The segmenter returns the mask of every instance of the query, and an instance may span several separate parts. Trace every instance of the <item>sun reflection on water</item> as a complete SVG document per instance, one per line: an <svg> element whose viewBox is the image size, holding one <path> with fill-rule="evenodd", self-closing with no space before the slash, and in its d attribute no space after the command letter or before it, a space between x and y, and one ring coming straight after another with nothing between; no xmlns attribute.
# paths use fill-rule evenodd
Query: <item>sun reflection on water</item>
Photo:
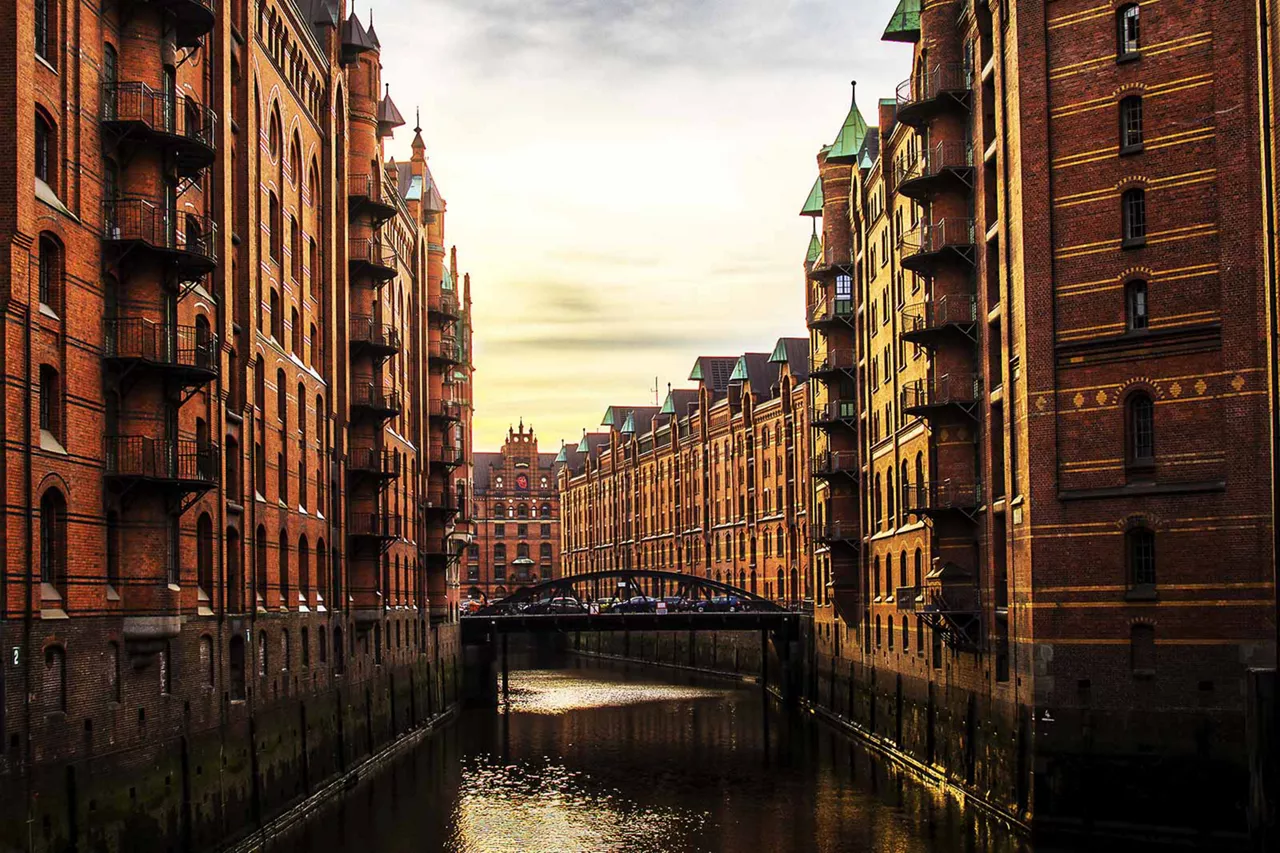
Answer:
<svg viewBox="0 0 1280 853"><path fill-rule="evenodd" d="M511 712L550 715L557 715L576 710L634 705L647 702L683 701L722 697L726 691L703 687L629 682L618 679L584 679L580 673L562 671L536 670L513 674L509 695Z"/></svg>

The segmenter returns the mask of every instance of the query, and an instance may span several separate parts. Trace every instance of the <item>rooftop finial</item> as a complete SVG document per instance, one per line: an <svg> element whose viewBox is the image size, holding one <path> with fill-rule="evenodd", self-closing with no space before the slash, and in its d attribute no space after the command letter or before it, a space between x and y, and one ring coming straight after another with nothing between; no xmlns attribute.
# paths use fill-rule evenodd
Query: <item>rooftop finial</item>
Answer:
<svg viewBox="0 0 1280 853"><path fill-rule="evenodd" d="M422 129L420 125L420 107L415 107L415 124L414 133L421 133Z"/></svg>
<svg viewBox="0 0 1280 853"><path fill-rule="evenodd" d="M856 92L857 80L851 81L852 97L852 103L856 106Z"/></svg>

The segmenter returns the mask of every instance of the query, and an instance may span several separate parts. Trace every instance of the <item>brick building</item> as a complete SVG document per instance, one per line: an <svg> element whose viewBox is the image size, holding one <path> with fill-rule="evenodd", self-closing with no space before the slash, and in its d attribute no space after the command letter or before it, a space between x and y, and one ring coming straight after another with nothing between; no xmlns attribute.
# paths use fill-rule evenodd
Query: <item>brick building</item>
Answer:
<svg viewBox="0 0 1280 853"><path fill-rule="evenodd" d="M536 434L521 421L518 427L510 429L500 452L476 452L474 462L474 501L472 513L474 534L461 565L463 594L468 600L483 601L500 598L521 588L558 576L561 546L560 503L555 466L556 454L539 452Z"/></svg>
<svg viewBox="0 0 1280 853"><path fill-rule="evenodd" d="M802 212L822 220L822 236L806 263L817 429L815 527L819 700L1014 817L1039 827L1176 825L1240 832L1247 786L1244 703L1247 668L1275 664L1275 626L1267 299L1260 192L1257 27L1253 5L1221 2L902 2L883 37L912 45L908 77L867 126L855 105L835 142L818 155L819 180Z"/></svg>
<svg viewBox="0 0 1280 853"><path fill-rule="evenodd" d="M181 781L198 809L183 811L181 831L204 843L263 817L341 765L406 727L450 696L457 616L457 548L453 533L470 478L470 293L458 294L456 263L445 264L444 205L417 127L409 163L389 162L382 147L404 121L381 79L379 38L338 0L188 0L81 7L56 0L8 3L3 134L16 157L6 163L0 230L9 249L0 260L6 330L0 355L7 388L0 429L10 440L0 460L11 512L1 529L0 642L7 651L0 672L0 780L15 795L0 806L0 838L26 837L28 820L44 830L39 849L112 832L130 820L180 812L169 777L181 736L183 775L189 753L246 738L255 759ZM259 755L250 730L279 734L277 752ZM124 802L125 777L141 796ZM111 764L94 760L110 745Z"/></svg>
<svg viewBox="0 0 1280 853"><path fill-rule="evenodd" d="M787 603L809 598L809 514L808 343L803 338L782 338L771 352L748 353L735 357L699 357L690 376L695 388L670 390L662 407L610 406L605 413L602 432L586 433L576 445L565 445L556 459L562 508L563 574L623 568L652 569L690 573L732 584Z"/></svg>

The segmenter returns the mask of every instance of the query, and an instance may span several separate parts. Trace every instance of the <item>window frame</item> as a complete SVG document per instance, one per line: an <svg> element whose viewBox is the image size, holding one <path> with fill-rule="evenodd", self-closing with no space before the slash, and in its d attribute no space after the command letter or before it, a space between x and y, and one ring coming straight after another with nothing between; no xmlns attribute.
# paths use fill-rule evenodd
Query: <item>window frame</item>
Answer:
<svg viewBox="0 0 1280 853"><path fill-rule="evenodd" d="M1119 8L1116 14L1117 36L1117 62L1121 63L1136 60L1141 56L1141 5L1135 2L1127 4ZM1132 23L1132 32L1129 30Z"/></svg>
<svg viewBox="0 0 1280 853"><path fill-rule="evenodd" d="M1139 391L1129 396L1125 403L1125 449L1126 467L1131 470L1138 469L1149 469L1155 466L1155 447L1154 400L1151 395L1144 391Z"/></svg>
<svg viewBox="0 0 1280 853"><path fill-rule="evenodd" d="M1147 241L1148 219L1145 200L1145 189L1141 187L1130 187L1121 194L1122 240L1122 248L1130 249L1144 247Z"/></svg>
<svg viewBox="0 0 1280 853"><path fill-rule="evenodd" d="M1125 325L1127 333L1140 334L1150 331L1150 308L1148 284L1145 280L1135 279L1126 283L1124 290L1125 298Z"/></svg>
<svg viewBox="0 0 1280 853"><path fill-rule="evenodd" d="M1144 101L1140 95L1134 94L1122 98L1119 104L1120 136L1120 155L1131 155L1141 152L1144 148Z"/></svg>

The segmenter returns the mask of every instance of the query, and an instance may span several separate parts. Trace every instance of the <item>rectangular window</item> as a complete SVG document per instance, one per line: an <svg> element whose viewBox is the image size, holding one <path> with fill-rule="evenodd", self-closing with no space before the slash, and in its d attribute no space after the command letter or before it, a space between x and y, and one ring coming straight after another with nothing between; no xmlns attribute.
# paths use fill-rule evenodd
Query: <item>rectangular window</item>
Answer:
<svg viewBox="0 0 1280 853"><path fill-rule="evenodd" d="M493 529L495 538L505 538L505 525L500 523L495 524Z"/></svg>
<svg viewBox="0 0 1280 853"><path fill-rule="evenodd" d="M1119 18L1119 59L1132 58L1137 55L1140 49L1140 7L1135 3L1122 9Z"/></svg>
<svg viewBox="0 0 1280 853"><path fill-rule="evenodd" d="M1121 102L1121 153L1135 152L1141 149L1143 145L1143 103L1141 98L1137 96L1126 97Z"/></svg>

